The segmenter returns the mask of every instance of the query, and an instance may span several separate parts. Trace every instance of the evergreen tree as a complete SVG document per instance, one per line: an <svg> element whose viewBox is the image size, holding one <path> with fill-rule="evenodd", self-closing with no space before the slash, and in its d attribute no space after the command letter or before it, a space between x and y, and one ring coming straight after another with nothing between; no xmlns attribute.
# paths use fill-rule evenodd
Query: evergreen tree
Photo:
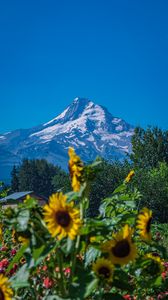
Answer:
<svg viewBox="0 0 168 300"><path fill-rule="evenodd" d="M19 183L18 170L14 164L12 171L11 172L11 190L12 192L16 192L19 191Z"/></svg>
<svg viewBox="0 0 168 300"><path fill-rule="evenodd" d="M53 190L52 183L52 179L53 177L56 173L56 167L46 161L47 160L41 159L43 160L37 160L35 161L37 170L38 178L38 183L36 186L36 192L43 195L48 197L48 196L52 194Z"/></svg>
<svg viewBox="0 0 168 300"><path fill-rule="evenodd" d="M22 191L30 191L34 190L31 188L33 188L32 183L32 171L31 167L30 160L26 159L24 159L19 169L19 190Z"/></svg>
<svg viewBox="0 0 168 300"><path fill-rule="evenodd" d="M38 194L41 195L48 197L49 196L55 191L57 191L57 189L61 189L63 184L64 184L68 181L66 173L59 167L53 165L49 163L44 159L38 160L40 159L32 160L24 159L19 169L18 175L19 183L19 191L33 191ZM54 176L55 176L55 180L53 181Z"/></svg>
<svg viewBox="0 0 168 300"><path fill-rule="evenodd" d="M54 191L54 192L61 191L64 193L65 193L71 190L71 184L69 175L67 173L60 169L59 168L57 174L53 177L52 182L53 187Z"/></svg>

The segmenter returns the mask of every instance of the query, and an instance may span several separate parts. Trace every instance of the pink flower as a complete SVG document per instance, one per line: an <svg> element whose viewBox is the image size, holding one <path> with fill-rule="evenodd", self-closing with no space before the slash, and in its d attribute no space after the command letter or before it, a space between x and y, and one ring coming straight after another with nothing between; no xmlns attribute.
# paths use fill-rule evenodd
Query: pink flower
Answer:
<svg viewBox="0 0 168 300"><path fill-rule="evenodd" d="M168 272L168 262L164 262L164 266Z"/></svg>
<svg viewBox="0 0 168 300"><path fill-rule="evenodd" d="M168 291L166 292L160 293L157 298L158 300L163 299L167 299Z"/></svg>
<svg viewBox="0 0 168 300"><path fill-rule="evenodd" d="M49 277L45 277L47 278L44 278L43 283L46 289L47 287L47 289L51 287L52 287L53 283L53 282Z"/></svg>
<svg viewBox="0 0 168 300"><path fill-rule="evenodd" d="M7 251L8 249L8 247L6 246L2 246L0 250L3 251Z"/></svg>
<svg viewBox="0 0 168 300"><path fill-rule="evenodd" d="M71 273L71 269L69 268L65 268L64 273L65 275L69 275Z"/></svg>
<svg viewBox="0 0 168 300"><path fill-rule="evenodd" d="M11 250L11 255L14 256L15 255L17 251L14 249Z"/></svg>
<svg viewBox="0 0 168 300"><path fill-rule="evenodd" d="M131 300L131 296L127 294L123 296L124 299Z"/></svg>
<svg viewBox="0 0 168 300"><path fill-rule="evenodd" d="M162 275L162 279L165 279L166 278L168 274L166 272L162 272L161 277Z"/></svg>
<svg viewBox="0 0 168 300"><path fill-rule="evenodd" d="M43 269L41 270L46 271L48 267L46 265L41 268Z"/></svg>
<svg viewBox="0 0 168 300"><path fill-rule="evenodd" d="M6 268L9 264L9 263L8 259L4 258L1 262L0 260L0 268Z"/></svg>

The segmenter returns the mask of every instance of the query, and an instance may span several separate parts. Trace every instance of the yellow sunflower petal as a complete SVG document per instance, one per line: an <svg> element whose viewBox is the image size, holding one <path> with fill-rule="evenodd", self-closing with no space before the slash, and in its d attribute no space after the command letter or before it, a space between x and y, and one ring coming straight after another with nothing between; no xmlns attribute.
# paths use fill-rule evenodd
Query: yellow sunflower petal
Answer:
<svg viewBox="0 0 168 300"><path fill-rule="evenodd" d="M76 155L75 151L71 146L68 151L69 157L70 157L69 162L69 168L71 179L71 183L73 190L73 191L78 192L80 189L82 181L83 167L83 163L80 158L80 157Z"/></svg>
<svg viewBox="0 0 168 300"><path fill-rule="evenodd" d="M150 228L151 230L152 213L152 211L147 208L143 208L140 212L137 218L137 226L136 226L139 231L139 233L142 239L144 239L150 241L152 236L151 235Z"/></svg>
<svg viewBox="0 0 168 300"><path fill-rule="evenodd" d="M10 289L10 284L8 280L8 278L1 274L0 277L0 299L8 300L12 300L13 292L11 288Z"/></svg>
<svg viewBox="0 0 168 300"><path fill-rule="evenodd" d="M132 178L135 174L134 170L131 170L125 179L125 182L128 183L130 182Z"/></svg>
<svg viewBox="0 0 168 300"><path fill-rule="evenodd" d="M43 209L44 209L44 221L46 222L48 230L53 237L57 236L59 240L65 238L63 237L69 236L70 239L74 239L78 233L81 225L80 214L79 210L73 207L75 205L72 203L66 203L66 201L67 197L61 193L57 193L52 195L49 199L49 204L45 205Z"/></svg>

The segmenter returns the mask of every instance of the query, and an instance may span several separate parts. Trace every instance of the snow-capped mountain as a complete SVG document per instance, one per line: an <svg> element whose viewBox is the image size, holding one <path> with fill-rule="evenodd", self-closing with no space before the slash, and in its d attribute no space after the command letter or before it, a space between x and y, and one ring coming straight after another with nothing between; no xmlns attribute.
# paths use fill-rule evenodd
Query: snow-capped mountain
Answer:
<svg viewBox="0 0 168 300"><path fill-rule="evenodd" d="M84 161L91 161L98 155L110 160L117 158L121 159L128 153L131 151L131 138L133 134L134 128L123 120L112 116L105 107L96 104L88 99L82 98L75 98L73 102L59 115L50 121L39 126L29 129L22 129L9 132L0 136L0 163L1 177L8 176L11 169L14 164L19 164L23 158L46 158L48 161L66 168L68 159L67 151L69 146L75 147L74 148Z"/></svg>

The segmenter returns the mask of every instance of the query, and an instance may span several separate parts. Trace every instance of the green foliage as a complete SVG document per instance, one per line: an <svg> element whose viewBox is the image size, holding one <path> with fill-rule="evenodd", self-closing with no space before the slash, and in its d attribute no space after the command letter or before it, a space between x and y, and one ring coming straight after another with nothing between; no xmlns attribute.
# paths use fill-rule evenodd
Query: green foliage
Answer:
<svg viewBox="0 0 168 300"><path fill-rule="evenodd" d="M7 186L3 183L5 182L0 181L0 198L2 198L6 197L11 189L9 189L11 188Z"/></svg>
<svg viewBox="0 0 168 300"><path fill-rule="evenodd" d="M71 187L70 178L64 171L60 169L57 173L52 179L53 192L61 191L64 192L64 193L69 191Z"/></svg>
<svg viewBox="0 0 168 300"><path fill-rule="evenodd" d="M68 175L59 167L53 165L49 163L44 159L38 160L32 160L24 159L21 165L17 168L14 166L11 174L12 178L11 183L12 191L33 191L38 194L43 195L47 197L55 191L63 188L64 185L65 192L70 187Z"/></svg>
<svg viewBox="0 0 168 300"><path fill-rule="evenodd" d="M142 199L140 204L141 208L142 206L146 206L150 207L153 211L155 219L163 223L167 222L168 218L168 164L166 163L159 163L157 167L154 168L149 170L143 169L136 170L136 174L133 183L134 186L138 186L140 191L142 195Z"/></svg>
<svg viewBox="0 0 168 300"><path fill-rule="evenodd" d="M90 193L90 198L89 215L94 216L98 215L98 210L102 199L106 198L106 197L110 196L117 186L122 183L122 182L126 176L130 169L130 165L126 160L122 163L117 161L109 163L107 161L103 160L100 166L98 164L97 168L97 172L94 179L93 183L91 184Z"/></svg>
<svg viewBox="0 0 168 300"><path fill-rule="evenodd" d="M132 167L135 171L135 177L133 181L133 186L138 187L138 188L142 195L140 206L146 206L150 207L153 211L156 219L161 222L167 222L168 216L168 131L164 131L156 127L144 129L138 127L135 129L135 133L132 139L132 153L130 156L133 164Z"/></svg>
<svg viewBox="0 0 168 300"><path fill-rule="evenodd" d="M150 127L146 130L139 127L137 127L132 138L132 153L130 157L133 162L135 168L152 168L157 166L159 162L167 162L168 164L168 131L163 131L157 127L151 128Z"/></svg>

